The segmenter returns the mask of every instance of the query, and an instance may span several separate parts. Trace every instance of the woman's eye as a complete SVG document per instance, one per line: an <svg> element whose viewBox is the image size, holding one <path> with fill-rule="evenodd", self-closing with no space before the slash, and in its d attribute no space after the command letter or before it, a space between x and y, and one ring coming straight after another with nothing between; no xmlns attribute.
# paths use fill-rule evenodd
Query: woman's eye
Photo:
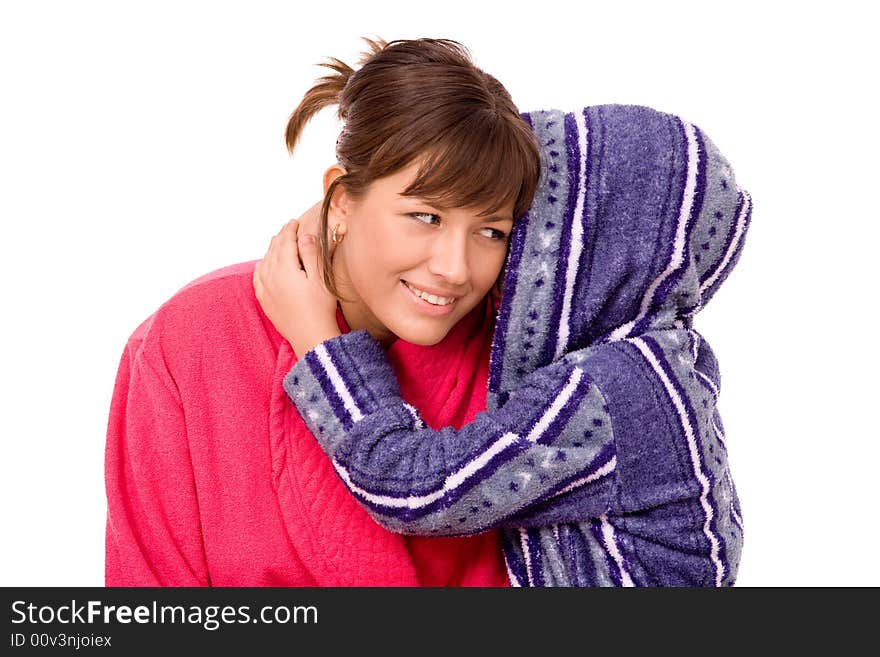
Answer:
<svg viewBox="0 0 880 657"><path fill-rule="evenodd" d="M415 218L421 222L427 224L431 224L435 223L429 218L433 218L439 221L438 215L430 213L423 213L410 213L409 217L410 216ZM423 217L428 217L428 220L420 219Z"/></svg>
<svg viewBox="0 0 880 657"><path fill-rule="evenodd" d="M424 212L418 212L414 213L409 213L409 215L421 223L428 225L435 225L440 222L440 217L436 214ZM483 235L494 241L502 241L507 239L508 234L502 231L492 228L481 228L481 230Z"/></svg>
<svg viewBox="0 0 880 657"><path fill-rule="evenodd" d="M490 228L484 228L483 231L485 231L486 236L494 240L505 240L507 237L507 233L496 229Z"/></svg>

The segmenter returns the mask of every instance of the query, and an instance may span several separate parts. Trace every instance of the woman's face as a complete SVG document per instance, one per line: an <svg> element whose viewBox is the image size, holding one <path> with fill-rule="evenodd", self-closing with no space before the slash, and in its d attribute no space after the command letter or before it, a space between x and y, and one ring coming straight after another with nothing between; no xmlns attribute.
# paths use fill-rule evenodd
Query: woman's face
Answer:
<svg viewBox="0 0 880 657"><path fill-rule="evenodd" d="M492 217L477 217L480 208L439 209L418 199L400 195L417 175L418 162L400 171L373 182L363 198L355 200L339 187L331 204L330 229L335 223L344 222L347 230L333 257L333 270L340 293L351 302L340 300L340 305L351 330L365 329L380 342L387 343L397 338L419 345L432 345L441 341L456 323L469 313L492 288L504 264L509 236L513 225L513 204L503 208ZM325 185L344 170L334 165L325 176Z"/></svg>

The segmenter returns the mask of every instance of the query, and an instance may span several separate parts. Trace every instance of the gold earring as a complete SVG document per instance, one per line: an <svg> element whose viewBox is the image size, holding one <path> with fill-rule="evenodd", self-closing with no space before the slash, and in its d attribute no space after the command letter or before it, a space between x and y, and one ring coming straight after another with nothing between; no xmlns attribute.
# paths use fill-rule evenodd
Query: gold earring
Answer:
<svg viewBox="0 0 880 657"><path fill-rule="evenodd" d="M341 236L336 235L340 225L341 224L335 224L332 231L331 235L331 239L334 244L340 243L344 238L344 234Z"/></svg>

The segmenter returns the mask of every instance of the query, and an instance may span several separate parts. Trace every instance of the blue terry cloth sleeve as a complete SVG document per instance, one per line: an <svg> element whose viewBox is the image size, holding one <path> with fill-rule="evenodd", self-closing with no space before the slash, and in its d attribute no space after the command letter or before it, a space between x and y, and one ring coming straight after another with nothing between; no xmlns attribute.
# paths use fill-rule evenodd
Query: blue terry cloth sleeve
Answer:
<svg viewBox="0 0 880 657"><path fill-rule="evenodd" d="M536 504L544 504L538 523L553 522L553 499L570 500L576 490L579 515L600 515L607 510L614 481L615 447L610 418L601 392L584 369L567 361L552 364L527 376L500 410L479 413L473 421L460 429L448 427L436 431L425 425L417 410L403 400L393 371L380 345L365 331L358 330L325 341L296 363L284 380L285 390L325 452L330 456L341 479L366 510L387 529L404 534L438 535L475 534L494 527L510 526L509 518L519 514L516 526L523 526L523 513Z"/></svg>

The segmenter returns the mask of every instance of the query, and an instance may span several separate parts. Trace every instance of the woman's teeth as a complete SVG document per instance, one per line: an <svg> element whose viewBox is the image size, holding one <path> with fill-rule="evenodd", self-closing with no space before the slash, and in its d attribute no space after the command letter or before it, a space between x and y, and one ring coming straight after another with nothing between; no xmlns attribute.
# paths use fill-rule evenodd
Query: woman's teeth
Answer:
<svg viewBox="0 0 880 657"><path fill-rule="evenodd" d="M433 305L445 306L453 302L455 298L440 297L417 289L409 284L408 282L404 281L407 286L415 295L420 297Z"/></svg>

